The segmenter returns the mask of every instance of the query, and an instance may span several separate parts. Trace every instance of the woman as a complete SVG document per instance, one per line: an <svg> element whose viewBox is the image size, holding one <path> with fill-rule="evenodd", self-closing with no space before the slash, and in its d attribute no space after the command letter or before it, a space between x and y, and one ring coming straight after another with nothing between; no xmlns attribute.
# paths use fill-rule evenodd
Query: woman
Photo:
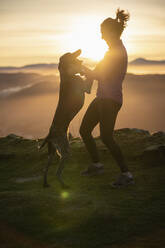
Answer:
<svg viewBox="0 0 165 248"><path fill-rule="evenodd" d="M122 83L124 79L127 69L127 53L125 48L120 37L124 29L129 18L129 14L124 11L118 9L116 13L116 19L108 18L101 23L101 31L102 37L106 42L109 48L105 55L103 59L96 67L94 71L89 70L88 68L84 67L84 73L86 77L98 80L98 85L97 94L96 98L92 101L87 110L81 124L80 130L80 134L83 140L92 160L92 164L87 170L82 173L85 175L96 173L101 173L103 170L103 165L101 164L95 142L91 134L95 126L99 123L100 127L100 135L103 142L107 147L110 151L113 157L117 163L121 171L121 174L117 180L112 185L116 187L122 186L134 183L133 177L125 163L122 153L119 147L114 140L113 135L114 128L117 115L121 107L123 102L122 91Z"/></svg>

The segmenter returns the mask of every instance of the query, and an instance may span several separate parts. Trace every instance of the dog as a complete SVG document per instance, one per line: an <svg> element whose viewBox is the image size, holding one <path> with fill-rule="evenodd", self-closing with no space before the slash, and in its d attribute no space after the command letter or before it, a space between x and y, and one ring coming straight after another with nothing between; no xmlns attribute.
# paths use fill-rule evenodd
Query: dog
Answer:
<svg viewBox="0 0 165 248"><path fill-rule="evenodd" d="M47 136L44 140L42 144L39 148L40 149L44 147L47 143L48 149L48 162L45 168L44 173L44 178L43 187L49 187L47 179L48 170L53 161L56 154L59 158L59 165L57 169L56 175L60 183L63 188L67 188L67 186L64 182L62 178L62 172L64 168L65 164L69 157L69 144L67 134L68 128L70 123L84 105L85 96L85 92L90 93L92 85L92 80L87 78L83 79L81 76L84 75L82 61L77 58L81 53L80 49L72 53L67 53L60 57L59 66L58 64L58 69L60 73L60 87L59 98L57 106L52 123ZM81 75L75 75L79 73Z"/></svg>

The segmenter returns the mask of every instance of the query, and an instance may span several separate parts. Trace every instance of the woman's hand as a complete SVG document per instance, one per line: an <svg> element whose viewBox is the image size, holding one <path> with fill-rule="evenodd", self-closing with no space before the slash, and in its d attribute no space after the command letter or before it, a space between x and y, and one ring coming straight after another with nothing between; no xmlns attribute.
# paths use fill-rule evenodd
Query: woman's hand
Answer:
<svg viewBox="0 0 165 248"><path fill-rule="evenodd" d="M89 79L94 80L94 71L93 71L85 66L83 64L82 66L82 70L80 74L84 76Z"/></svg>

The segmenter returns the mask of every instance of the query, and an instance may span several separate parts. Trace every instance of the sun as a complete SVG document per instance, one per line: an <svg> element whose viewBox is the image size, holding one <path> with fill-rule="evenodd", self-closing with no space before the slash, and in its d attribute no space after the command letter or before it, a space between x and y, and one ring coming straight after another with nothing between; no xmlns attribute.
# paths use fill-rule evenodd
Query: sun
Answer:
<svg viewBox="0 0 165 248"><path fill-rule="evenodd" d="M69 46L71 50L81 49L83 51L82 52L81 56L95 61L98 61L103 58L105 53L107 49L107 46L105 42L101 39L100 28L100 24L96 18L88 17L87 18L78 20L72 25L72 31L69 38Z"/></svg>
<svg viewBox="0 0 165 248"><path fill-rule="evenodd" d="M70 24L70 31L64 34L64 38L60 40L60 47L63 48L63 51L68 52L72 52L78 49L82 49L81 57L98 62L99 61L103 58L105 53L108 49L108 47L105 41L101 38L100 25L104 19L102 17L98 16L90 16L86 15L88 16L80 16L76 18L74 18ZM130 28L129 30L126 29L121 37L124 42L125 47L126 46L128 53L134 53L135 49L132 45L131 42L130 38L132 33Z"/></svg>

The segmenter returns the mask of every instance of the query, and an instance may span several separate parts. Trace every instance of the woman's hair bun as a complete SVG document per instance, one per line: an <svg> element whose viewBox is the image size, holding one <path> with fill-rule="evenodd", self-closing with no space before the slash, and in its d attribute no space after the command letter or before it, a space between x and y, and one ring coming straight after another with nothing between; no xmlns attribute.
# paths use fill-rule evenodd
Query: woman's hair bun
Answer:
<svg viewBox="0 0 165 248"><path fill-rule="evenodd" d="M122 25L123 29L126 27L126 24L130 17L130 15L127 11L126 13L125 10L121 10L118 8L116 12L116 18L117 22L118 22Z"/></svg>

